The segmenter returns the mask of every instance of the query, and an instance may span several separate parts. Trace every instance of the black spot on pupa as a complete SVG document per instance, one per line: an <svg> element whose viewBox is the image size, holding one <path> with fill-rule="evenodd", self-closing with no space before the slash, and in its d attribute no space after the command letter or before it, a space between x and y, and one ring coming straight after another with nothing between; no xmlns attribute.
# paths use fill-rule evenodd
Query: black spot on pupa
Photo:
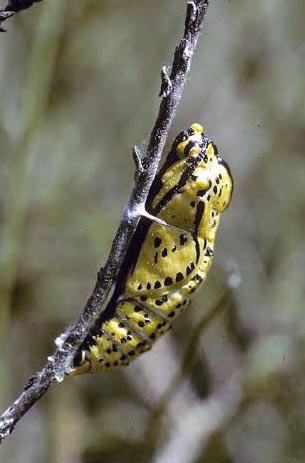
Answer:
<svg viewBox="0 0 305 463"><path fill-rule="evenodd" d="M140 312L142 310L141 307L137 306L134 307L134 312Z"/></svg>
<svg viewBox="0 0 305 463"><path fill-rule="evenodd" d="M217 185L218 183L219 185L219 181L220 182L218 177L217 176L215 180Z"/></svg>
<svg viewBox="0 0 305 463"><path fill-rule="evenodd" d="M195 181L197 180L198 176L193 174L192 173L191 178L194 182Z"/></svg>
<svg viewBox="0 0 305 463"><path fill-rule="evenodd" d="M155 339L156 337L156 335L157 334L153 333L149 336L151 340L152 339Z"/></svg>
<svg viewBox="0 0 305 463"><path fill-rule="evenodd" d="M177 248L178 247L174 246L173 245L172 252L175 252Z"/></svg>
<svg viewBox="0 0 305 463"><path fill-rule="evenodd" d="M213 191L216 196L217 193L217 188L216 184L213 188Z"/></svg>
<svg viewBox="0 0 305 463"><path fill-rule="evenodd" d="M196 204L195 201L192 201L190 204L191 207L195 207Z"/></svg>
<svg viewBox="0 0 305 463"><path fill-rule="evenodd" d="M210 201L211 197L209 194L207 197L207 201Z"/></svg>
<svg viewBox="0 0 305 463"><path fill-rule="evenodd" d="M163 302L167 302L168 300L168 296L166 295L165 294L162 298Z"/></svg>
<svg viewBox="0 0 305 463"><path fill-rule="evenodd" d="M142 288L142 284L139 284L137 289L140 291Z"/></svg>
<svg viewBox="0 0 305 463"><path fill-rule="evenodd" d="M156 281L154 285L154 289L157 289L161 287L161 283L158 281Z"/></svg>
<svg viewBox="0 0 305 463"><path fill-rule="evenodd" d="M197 193L198 198L199 197L203 197L205 195L206 191L207 190L198 190Z"/></svg>
<svg viewBox="0 0 305 463"><path fill-rule="evenodd" d="M168 317L172 318L173 317L175 316L175 312L173 311L171 311L168 315Z"/></svg>
<svg viewBox="0 0 305 463"><path fill-rule="evenodd" d="M126 338L121 338L120 342L122 343L120 344L125 344L127 342Z"/></svg>
<svg viewBox="0 0 305 463"><path fill-rule="evenodd" d="M115 361L113 365L116 367L117 365L118 367L118 361Z"/></svg>
<svg viewBox="0 0 305 463"><path fill-rule="evenodd" d="M163 303L163 301L161 300L156 300L155 303L157 306L161 306Z"/></svg>
<svg viewBox="0 0 305 463"><path fill-rule="evenodd" d="M151 283L148 282L146 286L146 287L148 290L151 289Z"/></svg>
<svg viewBox="0 0 305 463"><path fill-rule="evenodd" d="M154 263L157 264L158 260L158 252L155 252L154 257Z"/></svg>
<svg viewBox="0 0 305 463"><path fill-rule="evenodd" d="M186 268L186 275L188 276L191 272L192 271L190 267L188 265Z"/></svg>
<svg viewBox="0 0 305 463"><path fill-rule="evenodd" d="M163 258L167 256L168 252L167 253L167 248L164 248L162 251L162 256Z"/></svg>
<svg viewBox="0 0 305 463"><path fill-rule="evenodd" d="M162 241L159 237L156 237L154 240L154 247L157 248L159 247Z"/></svg>
<svg viewBox="0 0 305 463"><path fill-rule="evenodd" d="M106 351L106 353L111 354L112 350L109 348L107 348Z"/></svg>
<svg viewBox="0 0 305 463"><path fill-rule="evenodd" d="M164 280L164 285L167 286L171 285L172 283L173 285L173 282L172 278L168 277Z"/></svg>
<svg viewBox="0 0 305 463"><path fill-rule="evenodd" d="M139 321L138 324L139 327L143 328L144 326L144 322L143 321Z"/></svg>
<svg viewBox="0 0 305 463"><path fill-rule="evenodd" d="M147 300L147 296L143 296L145 295L141 296L140 295L140 300L144 302Z"/></svg>
<svg viewBox="0 0 305 463"><path fill-rule="evenodd" d="M182 281L183 279L184 278L182 273L180 272L179 271L176 275L176 282Z"/></svg>
<svg viewBox="0 0 305 463"><path fill-rule="evenodd" d="M182 234L181 233L179 238L180 240L180 244L181 246L185 244L187 242L187 238L186 235Z"/></svg>
<svg viewBox="0 0 305 463"><path fill-rule="evenodd" d="M135 354L135 350L132 350L128 352L129 357L130 356L134 356Z"/></svg>
<svg viewBox="0 0 305 463"><path fill-rule="evenodd" d="M105 365L106 368L109 368L111 366L110 362L106 362Z"/></svg>
<svg viewBox="0 0 305 463"><path fill-rule="evenodd" d="M124 328L125 324L123 322L119 322L118 327L120 328Z"/></svg>

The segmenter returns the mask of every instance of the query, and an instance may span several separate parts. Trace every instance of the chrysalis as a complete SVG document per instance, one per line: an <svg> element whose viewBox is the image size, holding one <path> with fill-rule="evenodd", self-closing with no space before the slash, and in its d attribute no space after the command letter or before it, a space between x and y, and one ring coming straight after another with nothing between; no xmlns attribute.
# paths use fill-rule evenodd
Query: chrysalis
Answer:
<svg viewBox="0 0 305 463"><path fill-rule="evenodd" d="M103 372L128 363L142 353L150 349L156 340L171 328L174 319L182 313L192 295L204 282L213 257L215 236L219 223L220 215L229 205L233 187L233 182L229 167L219 156L215 144L204 135L203 127L195 122L189 129L182 132L177 136L165 161L154 181L145 207L150 215L160 219L162 223L144 217L140 221L125 261L113 295L108 305L78 350L73 362L72 375L90 372Z"/></svg>

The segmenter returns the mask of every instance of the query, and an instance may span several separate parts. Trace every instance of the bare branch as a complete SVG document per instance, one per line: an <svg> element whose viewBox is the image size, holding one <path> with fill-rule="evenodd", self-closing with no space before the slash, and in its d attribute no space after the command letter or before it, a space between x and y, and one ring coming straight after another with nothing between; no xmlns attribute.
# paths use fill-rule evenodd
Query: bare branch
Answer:
<svg viewBox="0 0 305 463"><path fill-rule="evenodd" d="M105 300L117 277L127 251L130 242L138 224L149 191L156 173L163 148L185 84L187 74L190 68L191 59L194 53L210 0L196 0L188 3L183 37L176 48L170 76L172 87L170 93L162 99L156 121L151 134L147 150L141 161L143 169L138 169L133 190L125 208L119 228L115 236L110 253L104 268L99 271L97 282L80 318L65 332L56 340L57 348L42 370L35 374L30 380L19 397L3 414L0 418L0 442L13 431L16 424L21 418L48 389L55 380L61 381L79 346L102 311ZM23 3L10 1L10 4Z"/></svg>

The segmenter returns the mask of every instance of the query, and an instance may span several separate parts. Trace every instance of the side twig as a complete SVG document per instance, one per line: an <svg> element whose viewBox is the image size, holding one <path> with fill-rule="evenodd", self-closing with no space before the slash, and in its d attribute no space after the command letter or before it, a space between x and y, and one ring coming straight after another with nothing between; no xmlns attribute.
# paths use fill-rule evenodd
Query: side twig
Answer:
<svg viewBox="0 0 305 463"><path fill-rule="evenodd" d="M137 167L134 187L126 206L108 258L105 267L99 271L96 284L80 318L56 340L57 348L42 370L38 372L31 378L21 394L16 400L3 414L0 418L0 442L13 431L16 424L22 417L48 389L55 380L61 381L76 352L78 347L88 333L94 322L102 311L104 302L116 279L144 207L148 193L156 173L163 148L185 84L186 78L202 27L210 0L195 0L188 3L183 37L176 48L169 80L171 84L170 90L162 99L156 121L151 134L147 150Z"/></svg>

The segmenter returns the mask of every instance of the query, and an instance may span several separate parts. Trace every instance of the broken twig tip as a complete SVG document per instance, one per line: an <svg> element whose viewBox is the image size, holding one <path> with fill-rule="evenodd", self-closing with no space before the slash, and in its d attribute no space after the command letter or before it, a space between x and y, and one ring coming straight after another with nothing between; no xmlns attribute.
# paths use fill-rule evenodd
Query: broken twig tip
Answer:
<svg viewBox="0 0 305 463"><path fill-rule="evenodd" d="M185 24L187 28L188 27L195 22L196 18L197 8L194 2L192 1L188 1L187 4L187 11Z"/></svg>

